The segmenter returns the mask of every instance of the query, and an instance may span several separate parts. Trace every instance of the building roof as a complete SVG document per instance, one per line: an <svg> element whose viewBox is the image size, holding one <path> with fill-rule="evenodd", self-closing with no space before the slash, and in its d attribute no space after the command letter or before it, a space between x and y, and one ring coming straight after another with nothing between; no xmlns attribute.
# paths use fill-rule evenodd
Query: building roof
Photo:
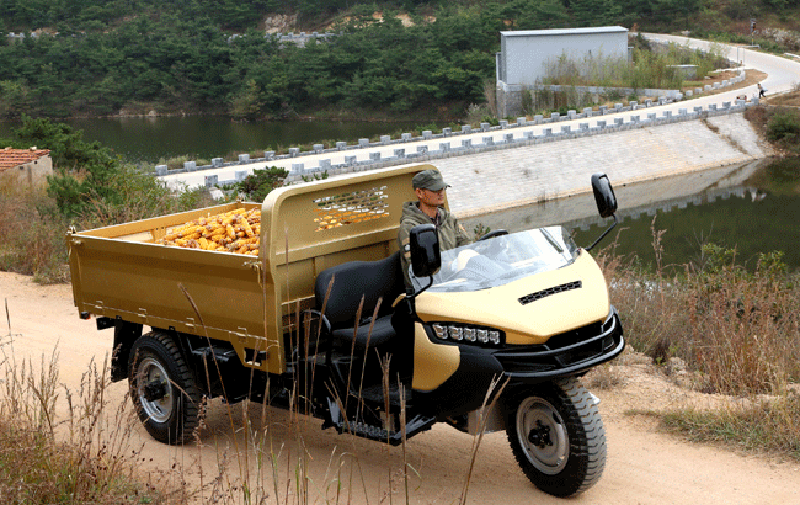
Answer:
<svg viewBox="0 0 800 505"><path fill-rule="evenodd" d="M603 27L566 28L556 29L541 30L525 31L500 31L501 35L505 37L516 37L539 36L568 35L598 33L621 32L628 32L627 28L619 26L607 26Z"/></svg>
<svg viewBox="0 0 800 505"><path fill-rule="evenodd" d="M4 149L0 149L0 171L5 170L29 163L49 154L51 150L45 149L37 149L35 146L28 149L14 149L7 147Z"/></svg>

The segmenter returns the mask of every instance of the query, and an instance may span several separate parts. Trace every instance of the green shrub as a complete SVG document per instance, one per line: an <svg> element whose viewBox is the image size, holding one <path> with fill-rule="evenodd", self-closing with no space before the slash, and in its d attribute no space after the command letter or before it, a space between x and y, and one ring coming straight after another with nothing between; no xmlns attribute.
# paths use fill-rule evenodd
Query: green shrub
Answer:
<svg viewBox="0 0 800 505"><path fill-rule="evenodd" d="M788 144L800 144L800 115L794 112L786 111L781 111L771 117L767 125L767 136L770 141Z"/></svg>

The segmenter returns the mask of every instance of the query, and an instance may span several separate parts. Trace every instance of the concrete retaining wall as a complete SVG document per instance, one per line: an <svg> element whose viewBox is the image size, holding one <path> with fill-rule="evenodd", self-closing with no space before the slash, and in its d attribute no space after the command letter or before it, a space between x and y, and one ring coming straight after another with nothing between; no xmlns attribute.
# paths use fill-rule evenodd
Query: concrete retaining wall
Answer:
<svg viewBox="0 0 800 505"><path fill-rule="evenodd" d="M741 113L694 119L652 128L638 128L620 131L600 138L584 137L564 141L533 144L515 149L506 149L467 157L443 159L435 162L446 180L452 187L448 189L448 201L452 211L461 218L570 197L591 191L590 180L592 173L607 172L614 186L655 179L728 165L745 163L765 157L767 153L761 146L756 133Z"/></svg>

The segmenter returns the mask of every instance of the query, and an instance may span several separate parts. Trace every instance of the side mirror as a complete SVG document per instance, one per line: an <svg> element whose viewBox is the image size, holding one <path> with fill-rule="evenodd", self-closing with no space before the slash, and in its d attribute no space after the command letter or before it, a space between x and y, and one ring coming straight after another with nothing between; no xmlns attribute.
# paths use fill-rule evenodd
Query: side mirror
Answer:
<svg viewBox="0 0 800 505"><path fill-rule="evenodd" d="M429 277L438 271L441 266L441 256L437 231L433 224L425 224L414 227L410 232L410 240L411 266L416 277Z"/></svg>
<svg viewBox="0 0 800 505"><path fill-rule="evenodd" d="M601 173L593 174L591 179L593 191L599 213L602 218L612 217L617 209L617 201L611 184L606 174Z"/></svg>

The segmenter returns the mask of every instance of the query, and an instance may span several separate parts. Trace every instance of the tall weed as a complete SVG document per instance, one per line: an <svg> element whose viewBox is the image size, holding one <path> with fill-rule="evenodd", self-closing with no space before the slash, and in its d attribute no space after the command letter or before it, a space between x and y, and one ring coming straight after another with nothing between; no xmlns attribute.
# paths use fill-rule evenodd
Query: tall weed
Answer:
<svg viewBox="0 0 800 505"><path fill-rule="evenodd" d="M655 271L648 271L638 266L635 259L624 262L618 258L604 258L602 263L610 280L611 299L622 315L628 343L635 349L648 354L658 364L664 364L672 357L682 358L691 370L695 371L700 382L699 387L705 391L747 395L780 390L786 383L800 381L800 281L797 273L791 274L782 262L780 253L762 254L755 271L751 272L736 264L736 252L706 243L703 247L702 263L688 263L679 274L668 276L659 260ZM660 258L660 235L664 232L653 227L655 257Z"/></svg>

